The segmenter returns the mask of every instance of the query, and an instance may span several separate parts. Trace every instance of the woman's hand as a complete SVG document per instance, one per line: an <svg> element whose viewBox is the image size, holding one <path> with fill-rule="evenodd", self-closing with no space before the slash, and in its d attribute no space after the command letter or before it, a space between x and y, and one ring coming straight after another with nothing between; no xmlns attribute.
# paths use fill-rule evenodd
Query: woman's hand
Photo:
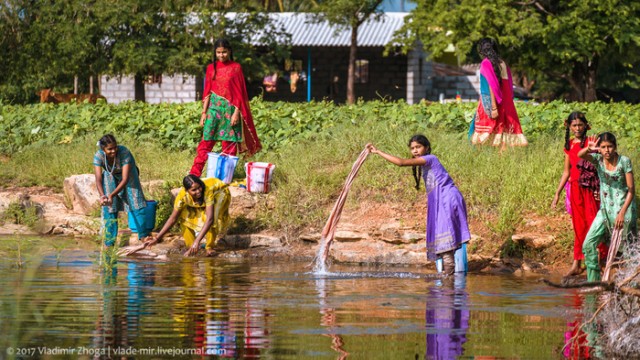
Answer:
<svg viewBox="0 0 640 360"><path fill-rule="evenodd" d="M492 108L491 113L491 118L494 119L498 118L499 115L498 110L497 108Z"/></svg>
<svg viewBox="0 0 640 360"><path fill-rule="evenodd" d="M378 152L378 150L373 144L369 143L365 146L369 151L370 153L377 154Z"/></svg>
<svg viewBox="0 0 640 360"><path fill-rule="evenodd" d="M145 238L144 243L145 245L150 247L158 243L160 239L155 236L147 236L149 237Z"/></svg>
<svg viewBox="0 0 640 360"><path fill-rule="evenodd" d="M597 135L593 135L588 137L588 148L590 152L599 152L599 146L597 145L598 137Z"/></svg>
<svg viewBox="0 0 640 360"><path fill-rule="evenodd" d="M619 229L623 228L624 224L624 214L621 210L621 212L619 212L615 219L614 228Z"/></svg>
<svg viewBox="0 0 640 360"><path fill-rule="evenodd" d="M553 199L551 206L554 209L556 209L559 198L559 194L557 193L556 193Z"/></svg>
<svg viewBox="0 0 640 360"><path fill-rule="evenodd" d="M232 116L231 119L231 126L235 126L238 122L240 117L240 115L239 111L235 111Z"/></svg>
<svg viewBox="0 0 640 360"><path fill-rule="evenodd" d="M103 203L104 206L108 206L112 205L113 201L113 195L111 194L107 196L103 196L106 197L106 198Z"/></svg>
<svg viewBox="0 0 640 360"><path fill-rule="evenodd" d="M201 115L200 122L200 126L203 127L204 125L204 123L206 119L206 114L204 111Z"/></svg>
<svg viewBox="0 0 640 360"><path fill-rule="evenodd" d="M100 198L100 202L101 206L106 206L108 200L108 196L104 195L103 194Z"/></svg>
<svg viewBox="0 0 640 360"><path fill-rule="evenodd" d="M199 249L199 242L194 242L194 243L184 254L184 256L189 256L196 255Z"/></svg>

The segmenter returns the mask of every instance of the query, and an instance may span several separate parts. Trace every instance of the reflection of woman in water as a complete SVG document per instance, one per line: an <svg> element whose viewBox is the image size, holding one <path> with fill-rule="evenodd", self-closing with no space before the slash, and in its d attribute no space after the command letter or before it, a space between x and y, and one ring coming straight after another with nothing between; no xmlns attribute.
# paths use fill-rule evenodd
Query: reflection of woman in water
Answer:
<svg viewBox="0 0 640 360"><path fill-rule="evenodd" d="M452 280L443 281L442 286L434 286L430 288L426 306L426 313L425 317L427 333L426 338L426 359L454 359L463 354L463 345L466 341L466 334L469 324L470 313L467 302L468 295L466 291L466 276L457 273Z"/></svg>

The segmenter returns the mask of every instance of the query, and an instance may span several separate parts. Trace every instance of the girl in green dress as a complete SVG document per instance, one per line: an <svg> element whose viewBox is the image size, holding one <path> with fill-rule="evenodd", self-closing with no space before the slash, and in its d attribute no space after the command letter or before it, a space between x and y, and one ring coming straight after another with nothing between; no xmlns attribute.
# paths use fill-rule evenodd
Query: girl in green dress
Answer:
<svg viewBox="0 0 640 360"><path fill-rule="evenodd" d="M635 200L634 182L630 158L618 154L616 138L613 134L606 132L596 137L590 137L589 145L578 152L578 156L593 163L596 167L600 182L600 192L601 206L591 226L583 244L588 281L600 281L601 276L597 246L604 241L608 242L614 229L622 229L622 243L634 240L637 235L637 210Z"/></svg>

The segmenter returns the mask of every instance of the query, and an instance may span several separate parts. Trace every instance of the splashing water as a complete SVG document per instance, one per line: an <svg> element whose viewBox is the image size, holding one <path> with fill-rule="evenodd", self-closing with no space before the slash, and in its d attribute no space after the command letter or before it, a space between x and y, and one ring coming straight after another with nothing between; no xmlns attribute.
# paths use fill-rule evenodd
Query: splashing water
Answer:
<svg viewBox="0 0 640 360"><path fill-rule="evenodd" d="M323 229L317 255L314 260L314 264L313 268L315 273L327 273L327 259L331 243L332 243L347 195L352 183L356 176L361 166L366 159L369 153L369 149L365 148L360 154L352 167L351 171L347 177L346 181Z"/></svg>

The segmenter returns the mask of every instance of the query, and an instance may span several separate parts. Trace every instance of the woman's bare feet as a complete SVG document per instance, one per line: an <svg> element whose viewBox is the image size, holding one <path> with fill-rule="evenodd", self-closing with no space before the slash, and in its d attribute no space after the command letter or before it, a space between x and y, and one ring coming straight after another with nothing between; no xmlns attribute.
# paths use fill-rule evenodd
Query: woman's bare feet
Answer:
<svg viewBox="0 0 640 360"><path fill-rule="evenodd" d="M580 265L580 261L574 261L572 266L570 270L564 275L566 277L573 276L581 274L584 270Z"/></svg>

